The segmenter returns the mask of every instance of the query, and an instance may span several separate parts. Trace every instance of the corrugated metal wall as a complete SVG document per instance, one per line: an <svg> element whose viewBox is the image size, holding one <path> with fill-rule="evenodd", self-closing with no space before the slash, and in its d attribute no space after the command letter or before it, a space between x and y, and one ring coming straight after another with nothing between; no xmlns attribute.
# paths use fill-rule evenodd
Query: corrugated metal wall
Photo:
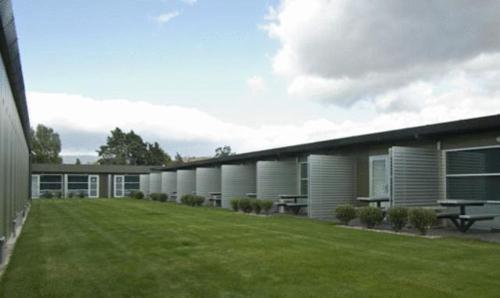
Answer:
<svg viewBox="0 0 500 298"><path fill-rule="evenodd" d="M182 196L187 194L191 194L196 191L196 171L194 170L178 170L177 173L177 201L179 204L182 197Z"/></svg>
<svg viewBox="0 0 500 298"><path fill-rule="evenodd" d="M297 175L298 165L295 159L291 160L277 161L258 161L256 165L256 191L258 199L278 200L278 196L281 194L298 194L298 179Z"/></svg>
<svg viewBox="0 0 500 298"><path fill-rule="evenodd" d="M344 156L316 155L310 155L308 158L309 184L308 205L308 216L312 218L325 219L333 218L334 215L333 210L340 204L356 204L356 163L354 159Z"/></svg>
<svg viewBox="0 0 500 298"><path fill-rule="evenodd" d="M221 194L222 200L221 204L223 208L230 208L230 200L236 197L243 197L247 193L252 193L256 192L256 168L255 164L243 164L239 165L222 165L221 170Z"/></svg>
<svg viewBox="0 0 500 298"><path fill-rule="evenodd" d="M150 173L149 176L149 192L152 193L160 193L161 191L161 173Z"/></svg>
<svg viewBox="0 0 500 298"><path fill-rule="evenodd" d="M4 236L7 238L13 233L13 221L24 208L29 199L30 179L29 150L21 122L12 93L4 64L2 59L0 59L0 220L0 236Z"/></svg>
<svg viewBox="0 0 500 298"><path fill-rule="evenodd" d="M196 169L196 191L197 195L207 198L209 197L209 193L214 192L221 192L221 172L220 168L203 168L201 167Z"/></svg>
<svg viewBox="0 0 500 298"><path fill-rule="evenodd" d="M173 194L171 193L177 192L177 172L162 172L161 175L161 192L164 193L168 194L169 196Z"/></svg>
<svg viewBox="0 0 500 298"><path fill-rule="evenodd" d="M149 196L150 192L149 191L149 174L141 174L140 177L140 190L146 197Z"/></svg>
<svg viewBox="0 0 500 298"><path fill-rule="evenodd" d="M439 198L440 190L440 183L439 172L440 172L439 151L435 149L430 149L407 147L392 147L389 152L391 167L391 189L392 205L397 206L408 206L406 207L436 205Z"/></svg>

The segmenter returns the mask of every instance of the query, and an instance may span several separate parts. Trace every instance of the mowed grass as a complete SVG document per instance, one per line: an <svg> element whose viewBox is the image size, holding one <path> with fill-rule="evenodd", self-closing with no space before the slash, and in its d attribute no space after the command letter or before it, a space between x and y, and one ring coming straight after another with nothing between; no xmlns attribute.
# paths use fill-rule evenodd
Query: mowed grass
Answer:
<svg viewBox="0 0 500 298"><path fill-rule="evenodd" d="M434 240L353 230L337 227L330 223L283 216L265 218L234 213L230 211L205 208L194 208L156 202L112 199L88 200L34 200L29 217L10 264L0 284L0 297L240 297L244 296L265 297L500 297L500 245L469 240L447 239Z"/></svg>

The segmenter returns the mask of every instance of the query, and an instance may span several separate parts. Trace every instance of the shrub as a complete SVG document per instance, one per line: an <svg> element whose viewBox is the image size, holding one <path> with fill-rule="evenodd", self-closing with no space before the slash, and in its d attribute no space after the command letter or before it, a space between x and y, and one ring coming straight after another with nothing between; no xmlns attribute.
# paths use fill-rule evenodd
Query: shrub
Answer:
<svg viewBox="0 0 500 298"><path fill-rule="evenodd" d="M336 207L335 211L335 215L338 220L344 225L348 225L350 221L356 218L357 213L355 208L351 205L340 205Z"/></svg>
<svg viewBox="0 0 500 298"><path fill-rule="evenodd" d="M201 196L186 194L188 195L183 195L181 198L181 203L190 206L200 206L204 204L205 198Z"/></svg>
<svg viewBox="0 0 500 298"><path fill-rule="evenodd" d="M389 209L387 213L388 219L394 231L398 232L402 230L406 225L408 221L408 209L403 207L394 207Z"/></svg>
<svg viewBox="0 0 500 298"><path fill-rule="evenodd" d="M44 198L50 199L53 198L53 194L52 193L47 191L47 192L42 193L41 197Z"/></svg>
<svg viewBox="0 0 500 298"><path fill-rule="evenodd" d="M269 212L272 208L274 203L273 202L272 200L259 200L261 207L265 214L269 214Z"/></svg>
<svg viewBox="0 0 500 298"><path fill-rule="evenodd" d="M238 211L239 209L239 201L241 201L237 198L235 198L231 200L230 203L231 207L234 211Z"/></svg>
<svg viewBox="0 0 500 298"><path fill-rule="evenodd" d="M73 192L69 192L68 194L68 198L73 198L74 197L74 193Z"/></svg>
<svg viewBox="0 0 500 298"><path fill-rule="evenodd" d="M141 200L144 199L144 193L140 191L135 191L131 192L130 196L135 199Z"/></svg>
<svg viewBox="0 0 500 298"><path fill-rule="evenodd" d="M437 219L435 211L429 209L419 208L414 208L416 209L411 209L409 212L409 218L410 224L418 230L419 230L422 235L425 235L427 232L436 221Z"/></svg>
<svg viewBox="0 0 500 298"><path fill-rule="evenodd" d="M376 225L382 223L384 217L383 214L382 210L378 208L370 206L365 206L367 207L363 207L359 208L358 213L359 218L362 224L363 224L368 228L372 228Z"/></svg>
<svg viewBox="0 0 500 298"><path fill-rule="evenodd" d="M239 209L244 212L246 213L250 213L252 211L252 207L251 200L248 198L241 198L239 202Z"/></svg>
<svg viewBox="0 0 500 298"><path fill-rule="evenodd" d="M54 192L53 196L56 198L60 199L61 197L62 199L62 193L60 192Z"/></svg>
<svg viewBox="0 0 500 298"><path fill-rule="evenodd" d="M260 214L260 213L262 209L260 202L260 200L255 199L251 199L250 204L252 209L255 214Z"/></svg>
<svg viewBox="0 0 500 298"><path fill-rule="evenodd" d="M149 196L150 199L154 201L160 201L160 193L151 193Z"/></svg>
<svg viewBox="0 0 500 298"><path fill-rule="evenodd" d="M162 202L166 202L168 199L168 195L165 193L160 193L159 196L159 201Z"/></svg>
<svg viewBox="0 0 500 298"><path fill-rule="evenodd" d="M82 191L78 193L78 197L80 198L84 198L85 197L85 193Z"/></svg>

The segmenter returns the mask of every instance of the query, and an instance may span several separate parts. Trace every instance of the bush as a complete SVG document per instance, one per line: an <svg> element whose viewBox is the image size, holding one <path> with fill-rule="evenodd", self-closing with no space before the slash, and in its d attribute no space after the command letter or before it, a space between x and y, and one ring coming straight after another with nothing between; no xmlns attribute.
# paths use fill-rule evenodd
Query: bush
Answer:
<svg viewBox="0 0 500 298"><path fill-rule="evenodd" d="M85 198L85 193L82 191L78 193L78 197L81 198Z"/></svg>
<svg viewBox="0 0 500 298"><path fill-rule="evenodd" d="M428 209L420 208L416 208L409 211L409 218L410 224L418 230L419 230L422 235L425 235L429 229L430 229L437 219L435 211Z"/></svg>
<svg viewBox="0 0 500 298"><path fill-rule="evenodd" d="M168 201L168 195L165 193L160 193L159 196L159 200L160 202L164 202Z"/></svg>
<svg viewBox="0 0 500 298"><path fill-rule="evenodd" d="M340 205L336 207L335 211L335 215L338 220L344 225L348 225L350 221L356 218L357 214L355 207L351 205Z"/></svg>
<svg viewBox="0 0 500 298"><path fill-rule="evenodd" d="M230 201L231 209L232 207L233 211L238 211L239 209L239 201L241 201L237 198L235 198Z"/></svg>
<svg viewBox="0 0 500 298"><path fill-rule="evenodd" d="M53 196L56 198L60 199L61 197L62 199L62 193L60 192L54 192Z"/></svg>
<svg viewBox="0 0 500 298"><path fill-rule="evenodd" d="M204 204L205 198L201 196L186 194L188 195L183 195L181 198L181 203L190 206L200 206Z"/></svg>
<svg viewBox="0 0 500 298"><path fill-rule="evenodd" d="M408 221L408 209L403 207L394 207L389 209L387 213L388 219L394 231L398 232L402 230L406 225Z"/></svg>
<svg viewBox="0 0 500 298"><path fill-rule="evenodd" d="M382 223L384 217L383 214L382 210L378 208L370 206L365 206L367 207L363 207L359 208L358 213L359 218L362 224L363 224L368 228L372 228L377 225Z"/></svg>
<svg viewBox="0 0 500 298"><path fill-rule="evenodd" d="M272 200L260 200L261 209L263 210L265 214L269 214L269 212L272 208L274 203L273 202Z"/></svg>
<svg viewBox="0 0 500 298"><path fill-rule="evenodd" d="M252 209L255 214L260 214L262 209L260 202L260 200L255 199L251 199L250 204Z"/></svg>
<svg viewBox="0 0 500 298"><path fill-rule="evenodd" d="M248 198L241 198L239 202L239 209L244 212L246 213L250 213L252 211L252 207L251 200Z"/></svg>
<svg viewBox="0 0 500 298"><path fill-rule="evenodd" d="M53 198L53 194L50 192L46 192L42 193L41 197L44 198L50 199Z"/></svg>
<svg viewBox="0 0 500 298"><path fill-rule="evenodd" d="M140 191L135 191L131 192L130 196L135 199L141 200L144 199L144 193Z"/></svg>
<svg viewBox="0 0 500 298"><path fill-rule="evenodd" d="M74 197L74 193L73 192L69 192L68 194L68 198L73 198Z"/></svg>

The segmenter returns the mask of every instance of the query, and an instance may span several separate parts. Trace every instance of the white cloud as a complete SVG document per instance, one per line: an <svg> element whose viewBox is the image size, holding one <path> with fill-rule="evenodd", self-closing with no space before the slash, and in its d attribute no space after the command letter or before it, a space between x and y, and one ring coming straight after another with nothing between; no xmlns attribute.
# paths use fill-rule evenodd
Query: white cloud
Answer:
<svg viewBox="0 0 500 298"><path fill-rule="evenodd" d="M247 85L251 92L255 94L258 93L260 93L266 90L266 84L264 80L259 76L253 76L248 79L247 80Z"/></svg>
<svg viewBox="0 0 500 298"><path fill-rule="evenodd" d="M180 15L180 12L178 11L174 11L166 13L165 13L153 18L159 25L164 24L170 21L174 18Z"/></svg>
<svg viewBox="0 0 500 298"><path fill-rule="evenodd" d="M457 90L454 94L442 93L425 83L411 85L408 90L401 90L402 93L412 92L415 98L425 98L419 109L398 109L386 114L381 114L372 118L358 118L348 121L333 121L325 119L318 119L287 125L264 124L253 127L224 121L197 109L173 105L162 105L139 101L119 100L99 100L77 95L50 93L28 92L28 100L32 125L42 123L51 127L60 132L67 132L62 139L64 152L92 153L103 142L109 131L116 127L128 130L132 129L152 141L158 141L166 146L167 150L179 151L171 146L181 142L188 143L193 148L201 148L202 155L211 155L215 147L205 148L210 144L228 144L237 152L243 152L335 138L372 132L473 117L500 111L500 100L486 101L484 96L475 94L472 98L464 89ZM391 109L395 99L399 97L398 91L389 96L375 99L377 109ZM463 82L463 76L458 74L448 81L460 86ZM184 155L193 153L181 151ZM65 146L68 141L72 147Z"/></svg>
<svg viewBox="0 0 500 298"><path fill-rule="evenodd" d="M495 94L498 89L500 41L500 19L498 15L500 0L483 0L480 5L473 1L461 0L423 1L408 1L390 0L381 2L340 0L282 0L278 6L270 9L265 28L271 38L280 42L280 48L272 60L275 73L289 79L288 94L295 96L317 99L342 106L350 106L360 101L374 100L379 101L381 96L388 95L393 103L386 107L409 109L419 105L420 99L409 100L416 85L420 84L431 90L440 89L441 93L456 94L458 90L445 87L453 82L459 73L469 89L459 85L453 85L464 95L485 100L497 100L482 96L486 93ZM401 99L406 103L398 103Z"/></svg>

